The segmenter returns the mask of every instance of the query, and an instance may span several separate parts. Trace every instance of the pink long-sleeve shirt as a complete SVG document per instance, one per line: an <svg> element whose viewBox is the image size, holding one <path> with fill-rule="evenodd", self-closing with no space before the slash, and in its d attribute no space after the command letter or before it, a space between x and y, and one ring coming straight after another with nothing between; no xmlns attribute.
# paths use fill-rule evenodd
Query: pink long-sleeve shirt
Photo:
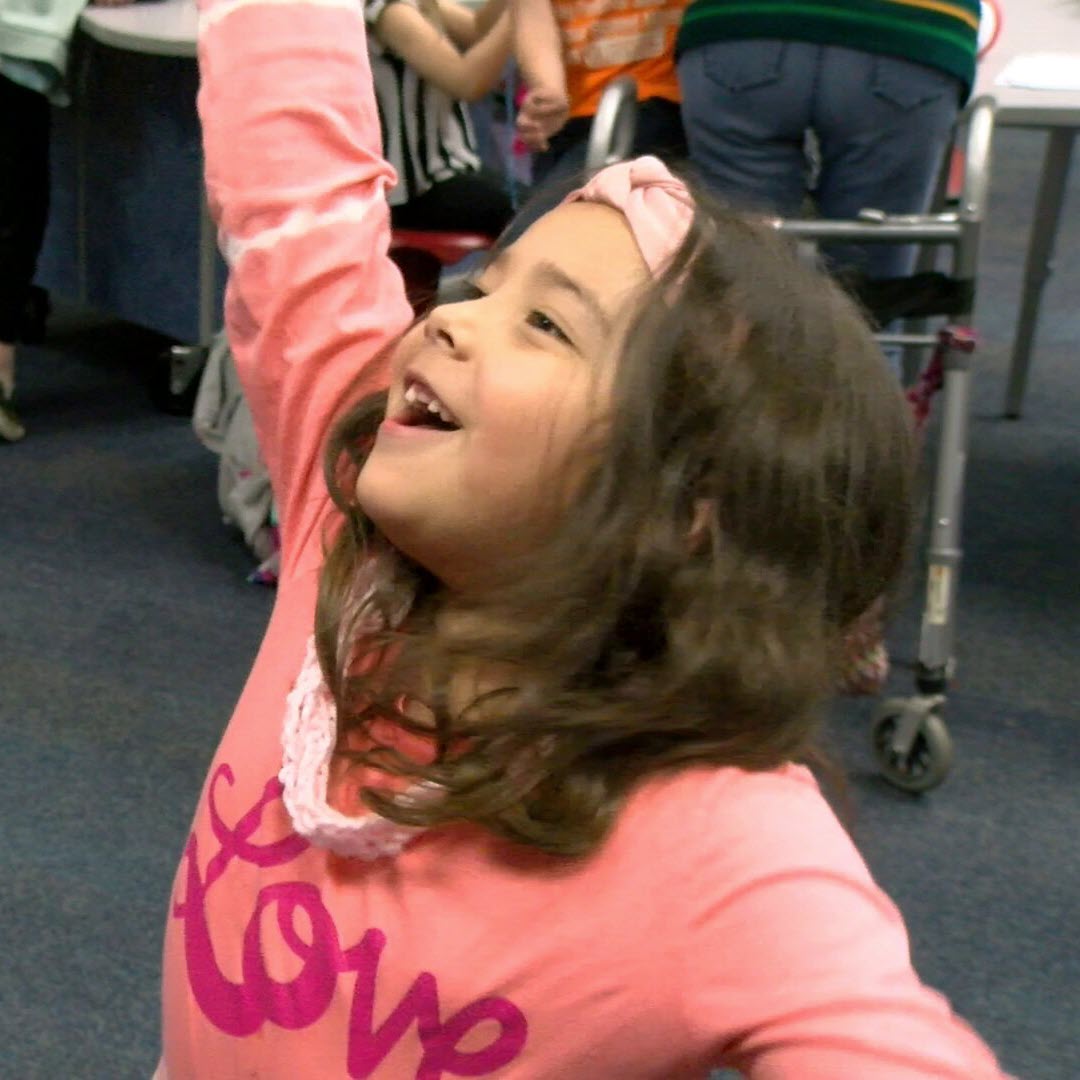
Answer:
<svg viewBox="0 0 1080 1080"><path fill-rule="evenodd" d="M332 854L295 834L282 802L280 734L285 703L311 632L322 535L329 511L319 457L329 421L342 406L387 378L378 351L411 320L399 275L387 257L389 230L384 194L394 177L379 156L379 126L370 87L361 0L203 0L199 49L208 187L231 265L226 321L281 509L285 544L277 602L256 662L209 769L169 900L163 970L163 1075L171 1080L488 1077L521 1080L702 1079L711 1066L734 1065L756 1080L988 1080L1002 1075L986 1047L912 971L904 926L806 772L794 767L763 774L699 768L645 784L627 802L609 839L588 859L569 862L510 844L470 825L430 829L395 856L368 862Z"/></svg>

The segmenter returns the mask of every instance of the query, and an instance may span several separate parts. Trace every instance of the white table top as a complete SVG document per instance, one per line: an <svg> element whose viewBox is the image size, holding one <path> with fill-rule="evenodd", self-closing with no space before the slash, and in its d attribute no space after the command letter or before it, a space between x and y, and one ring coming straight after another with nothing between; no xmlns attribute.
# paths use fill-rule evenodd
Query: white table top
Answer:
<svg viewBox="0 0 1080 1080"><path fill-rule="evenodd" d="M975 93L991 95L997 100L997 123L1007 126L1080 127L1080 90L1032 90L1000 85L997 81L1003 69L1018 55L1058 52L1074 55L1080 67L1080 0L997 0L1002 16L1000 36L979 64Z"/></svg>
<svg viewBox="0 0 1080 1080"><path fill-rule="evenodd" d="M196 57L197 17L195 0L158 0L158 2L132 4L113 8L90 6L83 11L79 24L88 35L101 43L136 52L169 56Z"/></svg>
<svg viewBox="0 0 1080 1080"><path fill-rule="evenodd" d="M80 26L91 37L104 44L141 53L186 57L196 57L197 17L196 0L156 0L150 3L137 3L113 8L90 6L85 8L80 18ZM460 0L473 7L483 0Z"/></svg>
<svg viewBox="0 0 1080 1080"><path fill-rule="evenodd" d="M998 102L997 123L1009 126L1053 126L1080 127L1080 91L1018 89L997 84L998 76L1014 56L1027 53L1056 52L1072 53L1080 57L1080 0L997 0L1003 14L1000 36L980 64L975 94L991 94ZM189 57L195 57L197 24L195 0L162 0L115 8L88 7L83 13L79 23L91 37L105 44L144 53Z"/></svg>

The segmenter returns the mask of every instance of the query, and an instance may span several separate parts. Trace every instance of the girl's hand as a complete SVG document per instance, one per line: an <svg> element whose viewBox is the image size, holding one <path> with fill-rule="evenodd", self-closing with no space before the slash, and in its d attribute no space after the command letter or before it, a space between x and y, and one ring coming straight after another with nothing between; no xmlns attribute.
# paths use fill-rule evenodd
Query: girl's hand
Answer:
<svg viewBox="0 0 1080 1080"><path fill-rule="evenodd" d="M569 102L564 94L542 89L534 89L527 93L519 110L516 123L517 132L527 148L533 151L546 151L549 147L549 139L565 125L569 111Z"/></svg>

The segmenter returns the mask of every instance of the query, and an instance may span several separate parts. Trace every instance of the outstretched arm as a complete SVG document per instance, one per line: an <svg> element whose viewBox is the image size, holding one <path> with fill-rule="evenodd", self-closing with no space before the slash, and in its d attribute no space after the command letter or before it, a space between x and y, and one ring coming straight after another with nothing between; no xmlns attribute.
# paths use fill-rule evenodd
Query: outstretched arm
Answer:
<svg viewBox="0 0 1080 1080"><path fill-rule="evenodd" d="M731 774L703 786L686 826L689 846L681 862L687 876L670 882L677 902L671 924L682 928L669 947L681 960L679 988L688 1029L714 1047L709 1064L735 1068L751 1080L869 1078L876 1080L1008 1080L988 1048L953 1012L945 999L922 984L912 966L906 930L897 909L877 885L807 772L790 768L781 774Z"/></svg>
<svg viewBox="0 0 1080 1080"><path fill-rule="evenodd" d="M325 501L320 458L325 432L343 403L384 385L386 376L380 352L411 320L400 276L388 257L389 215L384 193L396 180L383 158L360 0L200 0L199 54L201 79L199 111L202 124L208 197L230 269L225 312L228 333L278 499L285 540L283 575L317 524Z"/></svg>

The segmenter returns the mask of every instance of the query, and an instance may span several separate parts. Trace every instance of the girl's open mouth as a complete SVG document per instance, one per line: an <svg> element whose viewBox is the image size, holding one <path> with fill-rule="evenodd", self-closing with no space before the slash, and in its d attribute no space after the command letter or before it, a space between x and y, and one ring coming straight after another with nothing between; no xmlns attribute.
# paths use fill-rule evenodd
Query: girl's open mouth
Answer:
<svg viewBox="0 0 1080 1080"><path fill-rule="evenodd" d="M395 422L404 426L425 428L441 431L458 431L461 426L456 417L427 384L412 376L406 378L404 396L405 406L393 418Z"/></svg>

